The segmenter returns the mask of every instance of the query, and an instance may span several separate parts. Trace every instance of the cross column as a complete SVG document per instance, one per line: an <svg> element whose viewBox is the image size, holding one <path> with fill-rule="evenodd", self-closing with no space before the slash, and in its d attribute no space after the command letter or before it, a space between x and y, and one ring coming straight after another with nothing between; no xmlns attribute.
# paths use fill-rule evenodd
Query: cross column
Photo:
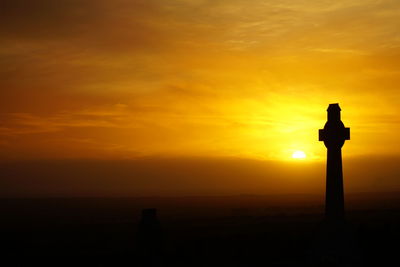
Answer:
<svg viewBox="0 0 400 267"><path fill-rule="evenodd" d="M328 119L323 129L319 129L319 141L323 141L327 149L326 183L325 210L325 215L328 220L339 220L344 219L344 197L343 182L342 159L341 149L344 144L345 140L350 140L350 128L346 128L340 118L340 109L339 104L330 104L327 110L328 114Z"/></svg>

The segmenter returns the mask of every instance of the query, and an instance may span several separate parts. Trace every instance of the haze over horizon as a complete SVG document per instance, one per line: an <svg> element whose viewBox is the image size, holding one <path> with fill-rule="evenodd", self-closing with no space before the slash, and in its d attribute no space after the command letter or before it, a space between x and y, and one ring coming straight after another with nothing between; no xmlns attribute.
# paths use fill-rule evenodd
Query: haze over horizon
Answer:
<svg viewBox="0 0 400 267"><path fill-rule="evenodd" d="M1 196L62 195L155 195L270 193L319 192L323 190L326 149L318 139L318 131L326 122L326 109L329 103L339 103L342 109L342 120L351 130L351 139L343 146L345 192L380 191L395 191L400 189L400 144L398 140L400 101L400 19L400 2L392 0L312 1L179 0L173 1L149 0L72 0L0 0L0 100L0 146ZM291 159L295 151L305 152L306 158L301 160Z"/></svg>

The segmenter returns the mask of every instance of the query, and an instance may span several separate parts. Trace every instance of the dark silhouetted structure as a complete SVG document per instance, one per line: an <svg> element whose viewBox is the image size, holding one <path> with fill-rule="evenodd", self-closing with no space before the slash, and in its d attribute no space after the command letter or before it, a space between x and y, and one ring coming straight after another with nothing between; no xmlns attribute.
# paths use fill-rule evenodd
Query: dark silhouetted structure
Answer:
<svg viewBox="0 0 400 267"><path fill-rule="evenodd" d="M312 266L360 266L360 254L353 234L351 225L345 221L344 198L341 149L345 141L350 139L350 129L345 127L340 117L340 108L338 104L330 104L327 110L328 114L328 119L323 129L319 129L319 141L323 141L327 149L326 187L325 214L325 219L321 224L316 234L313 247L310 254L311 258Z"/></svg>
<svg viewBox="0 0 400 267"><path fill-rule="evenodd" d="M328 119L323 129L319 129L319 141L323 141L327 149L326 187L325 214L327 220L340 220L344 219L344 198L343 183L342 160L341 149L345 141L350 139L350 128L346 128L341 120L340 113L341 110L338 104L330 104L327 110L328 114Z"/></svg>
<svg viewBox="0 0 400 267"><path fill-rule="evenodd" d="M157 210L154 208L147 209L142 209L142 216L138 226L137 241L137 247L139 266L162 266L163 250L163 232L159 221L157 217Z"/></svg>

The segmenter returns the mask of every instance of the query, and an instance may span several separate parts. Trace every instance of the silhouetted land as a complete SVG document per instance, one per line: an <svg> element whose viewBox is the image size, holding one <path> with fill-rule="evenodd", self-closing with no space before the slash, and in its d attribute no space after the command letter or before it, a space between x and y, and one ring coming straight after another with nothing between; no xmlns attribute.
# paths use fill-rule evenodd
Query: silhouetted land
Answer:
<svg viewBox="0 0 400 267"><path fill-rule="evenodd" d="M310 196L306 195L290 196L276 196L188 197L189 198L87 198L59 199L1 199L1 237L3 249L2 266L134 266L138 266L138 228L142 209L155 207L163 231L162 256L163 266L307 266L307 256L317 228L323 217L323 196ZM365 266L388 266L393 262L397 262L400 236L400 193L383 193L381 194L360 194L348 195L346 200L347 220L351 224L361 251Z"/></svg>

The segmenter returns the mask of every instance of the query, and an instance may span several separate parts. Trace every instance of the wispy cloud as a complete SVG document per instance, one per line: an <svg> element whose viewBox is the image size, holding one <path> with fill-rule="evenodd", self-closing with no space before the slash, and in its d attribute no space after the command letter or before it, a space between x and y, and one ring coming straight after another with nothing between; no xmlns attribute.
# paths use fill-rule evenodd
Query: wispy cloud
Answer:
<svg viewBox="0 0 400 267"><path fill-rule="evenodd" d="M58 147L57 155L70 144L76 150L69 152L79 154L90 146L151 153L224 154L276 154L289 146L301 146L314 141L314 130L324 122L324 108L330 101L343 103L350 122L372 138L384 127L387 139L376 144L377 149L396 139L399 90L400 53L399 22L400 4L396 1L355 0L351 1L307 1L183 0L179 1L141 0L130 1L118 0L58 1L0 0L0 85L1 143L11 144L8 151L30 151L41 143L40 153ZM356 136L353 149L365 154L364 144ZM318 154L318 144L313 143L306 147ZM396 147L390 146L391 153L400 152ZM382 113L384 117L375 117L375 113Z"/></svg>

